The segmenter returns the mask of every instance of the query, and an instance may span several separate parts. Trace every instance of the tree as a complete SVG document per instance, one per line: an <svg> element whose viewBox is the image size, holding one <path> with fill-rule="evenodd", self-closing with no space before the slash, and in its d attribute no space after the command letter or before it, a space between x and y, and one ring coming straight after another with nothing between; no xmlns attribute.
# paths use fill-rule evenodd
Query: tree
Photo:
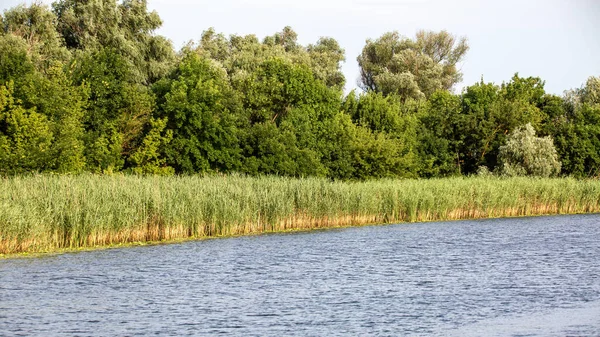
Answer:
<svg viewBox="0 0 600 337"><path fill-rule="evenodd" d="M345 52L334 38L320 38L316 44L308 45L306 49L309 55L311 62L311 66L317 78L323 80L328 87L335 87L340 89L344 87L345 81L344 75L341 71L341 63L345 61Z"/></svg>
<svg viewBox="0 0 600 337"><path fill-rule="evenodd" d="M35 2L29 6L21 5L10 9L5 12L4 18L0 20L0 30L5 34L21 38L27 46L27 53L39 70L44 70L51 66L55 62L67 63L70 57L69 51L64 47L62 38L58 33L55 26L56 17L47 6Z"/></svg>
<svg viewBox="0 0 600 337"><path fill-rule="evenodd" d="M13 83L9 82L6 86L0 84L0 174L12 174L33 171L45 171L50 168L48 164L52 160L51 150L53 138L50 124L47 118L33 109L25 109L13 96Z"/></svg>
<svg viewBox="0 0 600 337"><path fill-rule="evenodd" d="M419 114L420 120L420 128L418 133L419 171L420 177L432 177L452 175L460 173L461 167L461 149L463 138L462 127L464 115L461 112L461 96L445 91L439 91L430 96L422 114Z"/></svg>
<svg viewBox="0 0 600 337"><path fill-rule="evenodd" d="M499 156L499 161L501 164L499 167L499 172L504 175L511 176L530 176L547 177L559 175L561 168L561 164L558 159L558 155L554 146L552 138L548 137L536 137L535 131L532 125L528 123L525 126L516 128L509 136L505 145L500 147Z"/></svg>
<svg viewBox="0 0 600 337"><path fill-rule="evenodd" d="M464 57L468 49L466 38L457 39L446 31L436 32L418 31L414 40L402 37L396 32L386 33L377 40L367 40L362 52L357 59L359 63L361 75L360 84L364 90L380 92L386 95L394 93L405 99L411 98L418 99L428 97L438 90L449 90L462 79L462 75L458 70L456 66Z"/></svg>
<svg viewBox="0 0 600 337"><path fill-rule="evenodd" d="M384 96L380 93L369 92L356 96L353 91L347 96L343 106L344 110L358 127L354 131L355 137L353 146L355 150L355 165L359 165L366 172L372 172L376 176L382 177L387 176L415 176L417 169L417 158L415 154L417 146L418 113L421 107L419 102L410 101L402 102L397 95ZM364 172L356 172L361 178L365 178ZM374 151L372 154L367 151ZM389 159L384 156L391 156Z"/></svg>
<svg viewBox="0 0 600 337"><path fill-rule="evenodd" d="M578 95L579 93L581 103L586 104L592 105L596 105L600 104L600 77L595 77L591 76L586 82L585 86L579 90Z"/></svg>
<svg viewBox="0 0 600 337"><path fill-rule="evenodd" d="M45 77L37 76L34 81L38 87L33 96L28 98L29 104L48 118L53 136L53 141L51 149L51 157L47 163L52 170L61 173L76 173L84 170L86 160L84 155L85 145L83 140L85 135L83 120L88 97L87 87L74 85L65 72L62 63L56 63L46 71Z"/></svg>
<svg viewBox="0 0 600 337"><path fill-rule="evenodd" d="M584 86L578 89L567 91L562 105L555 104L553 110L555 126L549 129L553 134L563 165L563 173L581 177L589 176L596 177L600 176L600 79L596 77L590 77Z"/></svg>
<svg viewBox="0 0 600 337"><path fill-rule="evenodd" d="M326 175L327 173L321 162L321 157L325 154L326 128L339 110L339 90L327 86L324 82L317 79L309 67L303 64L295 64L290 60L282 58L271 58L259 63L254 71L233 79L233 86L240 95L243 110L248 122L244 129L248 140L242 140L244 155L250 162L246 167L259 167L265 172L297 176L308 175ZM272 145L267 149L260 142L259 134L269 138ZM289 157L290 164L283 167L271 159L278 156L287 161ZM277 146L273 145L275 141L282 143ZM288 154L277 154L283 150Z"/></svg>
<svg viewBox="0 0 600 337"><path fill-rule="evenodd" d="M130 67L136 83L149 84L154 82L168 73L174 60L174 53L170 42L164 37L152 34L163 24L156 11L148 12L146 0L125 0L120 3L114 0L59 0L53 4L53 10L57 18L57 30L64 40L66 45L70 50L91 51L107 48L111 49L123 57Z"/></svg>
<svg viewBox="0 0 600 337"><path fill-rule="evenodd" d="M305 47L297 43L297 34L289 27L285 27L282 31L266 37L261 43L255 35L242 36L234 35L227 38L222 34L218 34L211 28L203 33L198 45L190 45L185 49L192 49L207 57L220 62L225 68L232 79L253 71L264 61L274 58L282 59L295 64L307 66L316 78L324 82L328 86L342 90L345 80L341 68L341 63L345 60L344 51L334 38L320 38L316 44L311 44Z"/></svg>
<svg viewBox="0 0 600 337"><path fill-rule="evenodd" d="M414 153L408 152L406 146L397 139L392 138L388 134L380 132L373 132L367 128L358 126L353 129L352 140L350 146L352 153L352 164L354 168L353 178L363 179L393 177L416 178L416 159Z"/></svg>
<svg viewBox="0 0 600 337"><path fill-rule="evenodd" d="M150 130L150 122L156 104L154 95L148 87L135 82L135 76L124 57L112 48L105 48L97 50L87 51L78 53L72 64L70 73L74 83L86 87L89 93L89 103L86 107L83 119L85 131L85 152L87 160L87 170L94 172L114 172L128 167L134 162L128 161L129 156L138 150L137 148L143 144L143 139Z"/></svg>
<svg viewBox="0 0 600 337"><path fill-rule="evenodd" d="M207 172L215 171L226 172L239 169L241 165L241 159L236 121L237 103L225 70L216 62L206 59L195 53L189 53L184 58L170 77L159 82L154 86L155 92L158 97L158 109L156 113L158 117L166 120L166 130L172 135L172 139L164 151L169 165L175 168L176 172L186 173Z"/></svg>
<svg viewBox="0 0 600 337"><path fill-rule="evenodd" d="M228 38L210 29L204 33L198 46L188 45L183 53L196 53L222 66L225 70L233 90L232 100L238 99L240 110L236 112L239 136L244 162L240 169L249 174L270 173L295 176L316 175L329 175L328 166L324 166L324 160L332 167L336 166L328 152L332 141L330 129L340 130L333 120L339 111L341 89L344 83L339 64L343 59L343 51L334 39L322 38L316 44L305 47L298 44L296 33L288 26L283 31L267 37L261 43L254 35L242 36L233 35Z"/></svg>
<svg viewBox="0 0 600 337"><path fill-rule="evenodd" d="M394 95L385 97L380 93L368 92L358 96L356 103L356 107L351 111L351 118L356 124L370 129L375 132L385 132L392 135L401 136L406 130L405 126L406 120L402 113L403 103ZM351 92L350 96L355 94Z"/></svg>
<svg viewBox="0 0 600 337"><path fill-rule="evenodd" d="M545 117L539 105L544 94L543 83L539 78L520 78L517 73L510 81L499 86L489 83L481 82L466 88L462 95L462 105L459 138L455 140L460 144L460 159L462 167L461 171L466 174L475 173L479 166L485 166L492 170L497 166L498 153L499 147L505 143L507 135L517 127L529 123L538 128Z"/></svg>
<svg viewBox="0 0 600 337"><path fill-rule="evenodd" d="M84 129L82 125L83 111L87 101L87 93L84 87L74 85L67 74L65 65L58 59L44 58L43 54L38 53L39 47L45 41L31 42L21 36L10 33L0 37L0 84L10 89L9 103L6 108L7 118L4 133L5 139L13 139L16 148L23 145L18 139L24 140L31 136L19 133L32 129L33 135L39 130L45 130L43 138L49 142L42 153L33 150L24 154L23 160L32 160L31 156L41 158L37 167L32 164L23 165L33 170L52 170L64 173L81 171L84 167L83 145L82 141ZM16 11L12 11L9 16L15 15ZM16 125L28 125L22 128Z"/></svg>
<svg viewBox="0 0 600 337"><path fill-rule="evenodd" d="M174 169L167 165L167 161L163 154L166 150L166 148L172 139L173 135L171 130L164 132L167 123L167 119L150 119L148 130L145 136L142 140L142 144L136 148L129 158L131 165L130 171L139 174L149 174L170 175L174 173Z"/></svg>

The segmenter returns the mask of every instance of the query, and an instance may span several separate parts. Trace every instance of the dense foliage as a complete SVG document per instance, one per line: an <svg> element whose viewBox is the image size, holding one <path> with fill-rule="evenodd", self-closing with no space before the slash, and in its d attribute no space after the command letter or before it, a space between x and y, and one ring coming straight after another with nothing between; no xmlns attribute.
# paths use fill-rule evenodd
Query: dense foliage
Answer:
<svg viewBox="0 0 600 337"><path fill-rule="evenodd" d="M162 23L157 13L148 11L146 0L58 0L50 7L38 4L16 6L0 15L0 176L31 172L129 172L141 174L185 174L219 172L239 172L251 175L320 176L335 179L363 179L389 177L432 177L473 174L484 168L489 172L505 172L508 158L522 161L516 141L508 139L525 126L556 147L551 158L551 170L521 169L528 175L553 175L560 166L562 175L600 177L600 78L591 77L582 88L569 91L562 97L546 94L541 78L514 76L509 82L498 85L482 81L466 87L459 95L450 90L463 78L458 66L468 50L467 40L444 32L419 31L413 40L393 32L367 42L359 58L362 92L342 93L346 81L340 69L346 55L336 40L326 37L306 46L298 43L296 33L289 27L261 40L253 35L227 37L208 28L197 43L190 43L177 53L167 39L154 33Z"/></svg>

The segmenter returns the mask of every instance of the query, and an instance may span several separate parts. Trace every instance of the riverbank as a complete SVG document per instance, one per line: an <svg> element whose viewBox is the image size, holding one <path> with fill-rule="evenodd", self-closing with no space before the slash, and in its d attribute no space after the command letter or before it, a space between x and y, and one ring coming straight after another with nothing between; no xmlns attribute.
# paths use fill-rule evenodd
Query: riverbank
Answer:
<svg viewBox="0 0 600 337"><path fill-rule="evenodd" d="M85 175L73 176L35 175L0 179L0 254L35 253L132 243L155 242L223 236L232 236L292 230L302 230L372 224L560 214L591 213L600 212L600 180L517 178L504 179L475 177L422 180L381 180L361 182L338 182L316 178L249 177L234 175L201 177L197 176L177 177L104 176Z"/></svg>

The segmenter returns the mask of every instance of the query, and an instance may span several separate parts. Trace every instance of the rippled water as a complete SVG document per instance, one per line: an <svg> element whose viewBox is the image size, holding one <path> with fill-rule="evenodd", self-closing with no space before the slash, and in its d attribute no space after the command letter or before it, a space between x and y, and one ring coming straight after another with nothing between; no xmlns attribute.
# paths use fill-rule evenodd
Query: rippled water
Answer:
<svg viewBox="0 0 600 337"><path fill-rule="evenodd" d="M425 335L462 336L600 336L600 215L551 217L396 225L200 241L181 244L96 251L39 258L0 261L0 336L92 335L106 336L153 335L170 336L223 334L245 336Z"/></svg>

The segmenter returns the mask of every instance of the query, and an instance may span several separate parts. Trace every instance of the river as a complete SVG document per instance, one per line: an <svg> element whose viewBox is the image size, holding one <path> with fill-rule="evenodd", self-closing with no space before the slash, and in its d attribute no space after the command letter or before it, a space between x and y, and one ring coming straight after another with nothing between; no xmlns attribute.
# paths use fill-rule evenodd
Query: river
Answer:
<svg viewBox="0 0 600 337"><path fill-rule="evenodd" d="M0 260L0 336L178 336L201 335L262 336L335 336L339 335L422 336L600 336L600 215L500 219L378 226L254 236L65 254L35 258Z"/></svg>

